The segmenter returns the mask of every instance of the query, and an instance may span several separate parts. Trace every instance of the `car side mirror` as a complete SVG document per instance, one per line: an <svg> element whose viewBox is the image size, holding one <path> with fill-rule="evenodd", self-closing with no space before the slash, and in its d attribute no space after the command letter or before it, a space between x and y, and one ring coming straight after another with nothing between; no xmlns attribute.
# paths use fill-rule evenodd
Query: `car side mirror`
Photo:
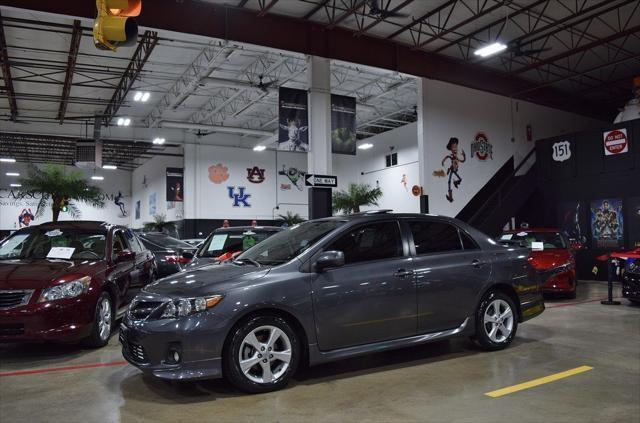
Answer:
<svg viewBox="0 0 640 423"><path fill-rule="evenodd" d="M131 251L127 250L124 250L117 254L115 261L117 263L121 263L129 261L133 261L135 258L135 253Z"/></svg>
<svg viewBox="0 0 640 423"><path fill-rule="evenodd" d="M341 251L324 251L318 258L315 263L315 269L318 273L328 268L332 268L344 266L345 260L344 253Z"/></svg>

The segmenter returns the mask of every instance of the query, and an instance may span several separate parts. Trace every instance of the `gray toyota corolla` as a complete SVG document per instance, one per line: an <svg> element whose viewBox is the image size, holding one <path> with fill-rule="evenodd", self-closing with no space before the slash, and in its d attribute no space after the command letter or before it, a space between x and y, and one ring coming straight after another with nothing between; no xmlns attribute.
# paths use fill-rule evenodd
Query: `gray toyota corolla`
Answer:
<svg viewBox="0 0 640 423"><path fill-rule="evenodd" d="M455 219L420 214L396 214L383 211L309 221L277 234L248 250L231 263L207 266L174 275L147 286L134 300L122 323L120 339L124 357L135 366L159 378L177 380L224 377L235 386L247 392L264 392L284 387L300 363L314 364L456 336L470 336L482 347L489 350L503 349L513 341L519 323L538 315L544 310L541 283L528 264L528 250L498 245L486 235Z"/></svg>

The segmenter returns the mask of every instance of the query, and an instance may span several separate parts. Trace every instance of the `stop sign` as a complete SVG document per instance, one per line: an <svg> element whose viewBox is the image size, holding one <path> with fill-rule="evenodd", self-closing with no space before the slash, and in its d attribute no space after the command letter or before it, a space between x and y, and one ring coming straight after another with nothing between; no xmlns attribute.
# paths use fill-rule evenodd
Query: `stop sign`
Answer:
<svg viewBox="0 0 640 423"><path fill-rule="evenodd" d="M603 136L604 146L605 155L614 155L628 152L629 148L629 143L628 141L626 128L621 128L621 129L609 131L604 132Z"/></svg>

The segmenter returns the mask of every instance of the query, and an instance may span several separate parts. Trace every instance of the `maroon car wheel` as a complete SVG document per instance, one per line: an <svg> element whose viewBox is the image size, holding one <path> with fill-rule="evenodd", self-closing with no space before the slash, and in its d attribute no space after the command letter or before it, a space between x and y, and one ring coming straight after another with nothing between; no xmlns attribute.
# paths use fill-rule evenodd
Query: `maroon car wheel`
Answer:
<svg viewBox="0 0 640 423"><path fill-rule="evenodd" d="M107 344L111 335L113 324L113 307L111 302L111 298L108 293L102 292L96 304L91 334L86 340L86 344L91 347L98 348Z"/></svg>

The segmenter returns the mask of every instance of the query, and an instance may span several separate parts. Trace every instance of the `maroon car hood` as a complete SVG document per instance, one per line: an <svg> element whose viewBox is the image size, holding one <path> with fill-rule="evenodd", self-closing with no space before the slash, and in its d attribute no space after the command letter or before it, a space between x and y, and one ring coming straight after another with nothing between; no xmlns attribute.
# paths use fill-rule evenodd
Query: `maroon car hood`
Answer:
<svg viewBox="0 0 640 423"><path fill-rule="evenodd" d="M106 269L103 261L96 262L92 261L78 261L35 259L29 259L27 260L0 260L0 289L39 289L48 286L55 280L68 274L75 273L92 276Z"/></svg>

